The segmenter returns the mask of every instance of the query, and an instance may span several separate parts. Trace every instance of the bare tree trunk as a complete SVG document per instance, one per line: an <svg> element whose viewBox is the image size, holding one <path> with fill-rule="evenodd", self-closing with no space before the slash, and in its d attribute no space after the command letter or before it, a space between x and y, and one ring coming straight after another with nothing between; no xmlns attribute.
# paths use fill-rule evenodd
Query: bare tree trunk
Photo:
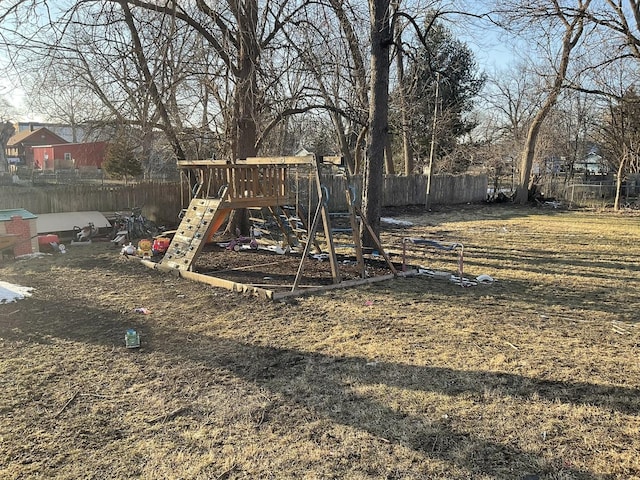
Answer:
<svg viewBox="0 0 640 480"><path fill-rule="evenodd" d="M363 154L364 152L362 147L365 143L365 138L369 131L369 127L365 125L360 131L356 140L355 148L354 163L355 163L354 170L355 173L358 174L362 173L364 163Z"/></svg>
<svg viewBox="0 0 640 480"><path fill-rule="evenodd" d="M234 13L238 21L239 41L239 52L237 80L234 94L235 110L235 126L237 143L232 150L235 159L242 159L256 155L257 128L256 123L256 92L258 92L256 70L258 65L259 47L256 36L257 32L258 10L257 0L245 0L238 3L238 11Z"/></svg>
<svg viewBox="0 0 640 480"><path fill-rule="evenodd" d="M236 8L234 15L238 21L239 43L239 55L234 96L233 136L232 141L232 161L239 159L245 159L256 155L257 130L256 119L256 94L258 90L256 73L260 48L257 42L257 32L258 10L257 0L245 0L233 4ZM228 235L235 235L237 231L247 234L249 230L248 212L244 209L237 209L231 214L224 233Z"/></svg>
<svg viewBox="0 0 640 480"><path fill-rule="evenodd" d="M616 183L616 190L614 204L614 210L619 212L620 208L620 201L622 182L624 170L627 162L628 156L628 148L624 144L624 153L621 159L618 167Z"/></svg>
<svg viewBox="0 0 640 480"><path fill-rule="evenodd" d="M363 200L363 215L377 236L380 230L380 218L382 202L384 155L388 132L388 117L389 55L391 40L391 30L389 14L389 0L370 0L371 36L371 89L369 119L369 141L368 154L365 162ZM362 230L361 234L363 246L372 247L376 245L366 228Z"/></svg>
<svg viewBox="0 0 640 480"><path fill-rule="evenodd" d="M0 172L6 171L7 163L5 154L5 150L7 142L15 133L15 129L12 123L8 121L0 123Z"/></svg>
<svg viewBox="0 0 640 480"><path fill-rule="evenodd" d="M401 127L402 149L402 163L404 167L404 174L408 176L413 173L414 167L413 157L411 153L411 139L408 118L406 94L405 87L404 64L404 59L402 45L402 25L400 21L395 22L396 29L395 33L396 55L396 66L398 82L398 91L400 102L400 115Z"/></svg>
<svg viewBox="0 0 640 480"><path fill-rule="evenodd" d="M358 38L350 21L344 10L345 3L341 0L330 0L331 5L338 18L340 25L345 37L354 66L353 75L356 85L356 93L360 104L366 107L369 103L368 94L368 86L366 80L365 64L361 52ZM366 124L361 130L356 140L355 146L353 171L350 173L359 173L362 171L363 159L362 159L364 139L368 131ZM366 123L366 117L360 120Z"/></svg>
<svg viewBox="0 0 640 480"><path fill-rule="evenodd" d="M344 132L344 129L340 115L335 112L331 112L331 117L337 132L340 149L345 160L346 167L350 175L355 174L355 162L350 150L347 138Z"/></svg>
<svg viewBox="0 0 640 480"><path fill-rule="evenodd" d="M534 118L529 128L520 164L520 179L516 192L515 203L524 204L528 201L532 181L531 174L536 151L536 144L542 124L555 104L563 86L566 76L572 50L577 44L583 32L584 20L584 13L592 0L579 0L579 4L571 19L564 15L557 0L553 0L554 13L560 20L564 26L564 34L562 39L560 63L551 88L543 105Z"/></svg>
<svg viewBox="0 0 640 480"><path fill-rule="evenodd" d="M385 173L388 175L395 175L395 168L393 160L392 141L392 137L391 133L387 133L387 138L385 148Z"/></svg>

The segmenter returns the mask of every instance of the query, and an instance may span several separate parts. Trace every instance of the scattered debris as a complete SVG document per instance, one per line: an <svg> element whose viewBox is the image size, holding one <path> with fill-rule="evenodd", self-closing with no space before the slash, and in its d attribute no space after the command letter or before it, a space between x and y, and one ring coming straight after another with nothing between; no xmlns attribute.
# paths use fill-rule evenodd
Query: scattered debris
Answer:
<svg viewBox="0 0 640 480"><path fill-rule="evenodd" d="M505 341L506 344L512 348L517 351L518 349L519 351L519 348L513 344L507 341Z"/></svg>
<svg viewBox="0 0 640 480"><path fill-rule="evenodd" d="M393 218L387 217L381 217L379 222L389 225L404 227L408 227L413 226L413 222L402 220L398 220Z"/></svg>
<svg viewBox="0 0 640 480"><path fill-rule="evenodd" d="M18 260L29 260L43 257L53 255L49 253L39 252L34 252L36 253L31 253L23 255L16 256L15 259Z"/></svg>
<svg viewBox="0 0 640 480"><path fill-rule="evenodd" d="M61 254L65 254L66 252L66 247L64 244L60 244L56 242L50 242L50 244L49 244L52 250Z"/></svg>
<svg viewBox="0 0 640 480"><path fill-rule="evenodd" d="M464 287L478 286L478 283L469 279L465 277L460 277L455 275L451 275L449 279L452 282L460 285Z"/></svg>
<svg viewBox="0 0 640 480"><path fill-rule="evenodd" d="M618 322L612 321L612 328L614 332L620 334L625 335L631 333L623 327L627 327L626 325L617 323Z"/></svg>
<svg viewBox="0 0 640 480"><path fill-rule="evenodd" d="M274 252L279 255L284 255L284 254L289 252L290 250L288 246L287 249L284 249L278 245L275 246L271 246L267 247L267 249Z"/></svg>
<svg viewBox="0 0 640 480"><path fill-rule="evenodd" d="M79 393L79 391L76 391L70 398L62 407L59 411L54 414L54 418L56 418L61 415L68 406L75 400Z"/></svg>
<svg viewBox="0 0 640 480"><path fill-rule="evenodd" d="M93 222L88 222L88 224L81 228L75 225L73 228L75 235L75 240L72 240L72 244L79 243L90 243L92 238L98 233L98 228L96 228Z"/></svg>
<svg viewBox="0 0 640 480"><path fill-rule="evenodd" d="M134 309L135 314L136 313L146 314L150 314L151 312L150 310L144 307L138 307Z"/></svg>
<svg viewBox="0 0 640 480"><path fill-rule="evenodd" d="M121 254L124 255L135 255L136 251L136 248L130 241L129 244L123 247L121 251Z"/></svg>
<svg viewBox="0 0 640 480"><path fill-rule="evenodd" d="M442 271L431 270L421 266L421 267L418 268L418 275L426 275L431 277L444 279L448 279L450 278L452 274L450 272Z"/></svg>
<svg viewBox="0 0 640 480"><path fill-rule="evenodd" d="M492 277L486 274L482 274L478 276L475 279L478 283L487 285L488 284L492 284L496 281Z"/></svg>
<svg viewBox="0 0 640 480"><path fill-rule="evenodd" d="M189 411L189 407L180 407L165 414L160 415L151 419L145 421L149 424L152 424L160 422L163 423Z"/></svg>

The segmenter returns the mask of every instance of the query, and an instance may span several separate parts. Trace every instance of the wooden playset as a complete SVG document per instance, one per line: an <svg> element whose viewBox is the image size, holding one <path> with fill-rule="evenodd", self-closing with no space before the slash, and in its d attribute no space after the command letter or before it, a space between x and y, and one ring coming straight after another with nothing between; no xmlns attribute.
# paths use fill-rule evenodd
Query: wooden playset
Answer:
<svg viewBox="0 0 640 480"><path fill-rule="evenodd" d="M232 163L220 160L191 160L178 162L184 185L188 186L189 204L161 262L143 261L147 266L176 273L183 277L236 291L247 292L275 300L310 292L356 285L390 279L399 274L378 239L356 206L355 191L350 187L343 193L347 196L349 225L347 229L351 234L351 246L360 279L343 280L337 257L327 199L330 192L321 184L320 171L323 165L335 165L341 161L339 157L319 157L309 155L285 157L254 157ZM266 285L244 284L197 272L194 266L204 247L223 226L232 212L238 209L268 211L281 231L282 248L291 251L294 244L303 247L293 284L271 289ZM300 286L307 262L312 261L311 250L322 251L317 234L322 225L324 254L329 259L332 279L332 285ZM370 277L365 264L374 257L383 259L387 274ZM360 240L360 225L367 229L377 245L377 250L365 253ZM306 179L307 221L304 220L300 187L300 178ZM279 214L286 209L297 212L295 220Z"/></svg>

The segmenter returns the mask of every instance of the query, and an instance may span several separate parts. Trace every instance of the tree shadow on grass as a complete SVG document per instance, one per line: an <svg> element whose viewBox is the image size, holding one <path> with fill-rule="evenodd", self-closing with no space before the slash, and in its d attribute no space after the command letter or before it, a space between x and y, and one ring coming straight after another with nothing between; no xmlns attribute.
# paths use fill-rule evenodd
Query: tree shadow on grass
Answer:
<svg viewBox="0 0 640 480"><path fill-rule="evenodd" d="M429 295L429 303L449 306L453 304L471 306L477 303L479 308L486 306L483 297L490 295L494 301L504 300L504 303L528 305L542 313L557 307L562 307L566 316L571 315L570 310L576 310L576 318L583 318L589 314L591 319L601 318L603 313L619 315L626 321L633 321L637 316L637 304L635 296L629 296L627 303L611 297L612 293L621 294L619 290L606 283L584 283L578 287L566 285L559 281L552 285L545 285L523 280L504 279L498 275L494 278L495 283L488 285L479 285L462 289L458 283L427 276L416 276L403 279L397 279L389 282L404 282L400 286L394 287L387 283L369 285L372 297L378 293L385 296L389 290L393 290L394 301L410 304L424 300L425 295ZM627 286L629 292L633 291L633 281L628 281ZM466 279L474 280L473 274L465 274ZM534 286L539 288L534 295L531 290Z"/></svg>
<svg viewBox="0 0 640 480"><path fill-rule="evenodd" d="M161 322L141 316L137 323L138 328L145 328L145 348L140 354L158 352L179 361L196 362L213 369L223 369L244 380L280 395L292 404L309 409L330 420L413 450L425 456L452 463L477 475L483 474L502 479L522 478L526 474L555 475L553 468L561 469L568 478L589 480L604 477L561 464L549 467L547 460L503 442L487 439L457 429L445 420L437 419L427 426L422 424L424 418L396 410L372 398L354 393L354 386L382 386L454 396L481 396L488 389L501 395L535 401L534 397L578 406L589 405L634 415L640 411L640 391L635 388L596 385L583 382L562 382L487 371L462 371L440 367L423 367L383 361L372 367L369 359L358 357L339 357L318 353L253 344L245 341L208 335L193 337L188 344L177 341L185 333L172 326L169 319ZM28 342L48 343L50 337L108 346L123 344L122 334L132 323L127 315L77 304L69 300L41 302L35 299L29 299L31 309L45 309L51 314L32 317L15 316L16 321L7 322L2 315L8 313L6 306L0 306L0 336L4 338L19 338ZM409 423L415 428L406 429Z"/></svg>

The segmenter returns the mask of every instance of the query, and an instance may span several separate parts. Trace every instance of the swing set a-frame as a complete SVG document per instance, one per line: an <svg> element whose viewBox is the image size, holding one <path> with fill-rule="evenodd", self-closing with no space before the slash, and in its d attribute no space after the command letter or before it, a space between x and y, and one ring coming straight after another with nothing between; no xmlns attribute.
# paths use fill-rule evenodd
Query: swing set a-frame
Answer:
<svg viewBox="0 0 640 480"><path fill-rule="evenodd" d="M188 185L189 205L183 212L183 217L163 258L159 263L143 261L147 266L173 272L185 278L234 291L244 292L275 300L335 288L342 288L391 279L399 274L376 235L356 205L354 189L348 185L345 193L356 264L360 279L343 280L335 248L328 204L328 192L321 182L320 170L323 164L335 164L340 161L339 157L318 157L311 154L304 156L272 157L255 157L239 160L234 163L220 160L194 160L178 161L183 184ZM288 241L288 236L277 209L299 207L300 198L292 178L304 172L316 199L313 211L303 229L292 226L291 231L298 231L297 238L304 247L293 283L284 291L236 282L196 272L194 266L206 243L213 241L213 237L223 226L233 211L239 209L267 209L283 231L283 238ZM301 288L305 265L311 260L311 248L320 248L316 234L322 225L326 253L331 267L332 284ZM383 258L389 273L384 275L368 276L365 254L360 239L360 224L367 229L377 246L377 254Z"/></svg>

